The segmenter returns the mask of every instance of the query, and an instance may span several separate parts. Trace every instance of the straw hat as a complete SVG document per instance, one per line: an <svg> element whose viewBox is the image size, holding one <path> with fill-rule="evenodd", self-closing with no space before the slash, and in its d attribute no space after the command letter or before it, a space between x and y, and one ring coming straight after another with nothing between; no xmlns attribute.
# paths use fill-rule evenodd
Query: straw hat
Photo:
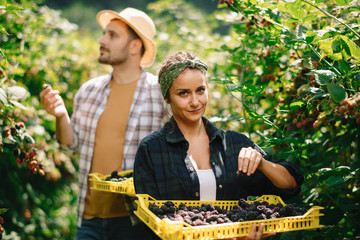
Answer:
<svg viewBox="0 0 360 240"><path fill-rule="evenodd" d="M152 65L155 59L156 52L156 48L155 44L152 40L156 32L156 29L154 24L150 17L143 12L133 8L127 8L122 11L118 13L110 10L103 10L98 13L96 18L100 26L104 29L109 23L113 19L119 19L124 22L136 32L141 39L144 45L145 51L140 63L142 67L148 67Z"/></svg>

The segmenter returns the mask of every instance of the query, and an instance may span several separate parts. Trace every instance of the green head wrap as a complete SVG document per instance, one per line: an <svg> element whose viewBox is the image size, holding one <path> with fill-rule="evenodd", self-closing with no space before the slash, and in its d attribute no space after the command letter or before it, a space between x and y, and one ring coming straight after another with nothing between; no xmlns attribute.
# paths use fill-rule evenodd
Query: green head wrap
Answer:
<svg viewBox="0 0 360 240"><path fill-rule="evenodd" d="M171 85L175 78L187 68L196 69L207 71L208 68L206 64L199 60L183 60L185 61L175 63L173 64L163 72L160 78L160 84L161 92L164 98L165 98L168 91Z"/></svg>

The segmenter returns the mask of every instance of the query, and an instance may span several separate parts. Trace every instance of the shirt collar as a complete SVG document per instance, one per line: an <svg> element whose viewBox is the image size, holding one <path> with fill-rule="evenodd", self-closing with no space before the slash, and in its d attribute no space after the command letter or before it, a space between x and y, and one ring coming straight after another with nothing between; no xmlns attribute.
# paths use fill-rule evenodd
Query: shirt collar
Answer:
<svg viewBox="0 0 360 240"><path fill-rule="evenodd" d="M166 139L168 142L175 143L183 141L187 141L186 140L179 128L173 116L172 116L168 122L166 123L164 127ZM215 140L218 136L221 140L223 140L223 136L221 133L222 131L212 124L209 120L204 117L202 117L203 122L205 125L207 133L211 142Z"/></svg>

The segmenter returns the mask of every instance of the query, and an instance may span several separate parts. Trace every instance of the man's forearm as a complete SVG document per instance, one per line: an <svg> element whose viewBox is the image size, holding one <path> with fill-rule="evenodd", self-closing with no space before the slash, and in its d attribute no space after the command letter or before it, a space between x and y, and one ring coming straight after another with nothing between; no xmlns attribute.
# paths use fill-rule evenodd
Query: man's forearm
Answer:
<svg viewBox="0 0 360 240"><path fill-rule="evenodd" d="M68 114L66 113L64 116L56 118L56 137L61 143L69 146L72 145L73 141L74 134L73 131L70 121L70 118Z"/></svg>

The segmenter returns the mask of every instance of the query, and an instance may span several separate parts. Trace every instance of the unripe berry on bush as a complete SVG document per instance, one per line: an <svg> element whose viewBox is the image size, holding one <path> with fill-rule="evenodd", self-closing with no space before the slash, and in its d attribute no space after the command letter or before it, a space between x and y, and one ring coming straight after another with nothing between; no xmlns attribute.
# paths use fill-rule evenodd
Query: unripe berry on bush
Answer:
<svg viewBox="0 0 360 240"><path fill-rule="evenodd" d="M321 124L322 123L318 120L315 120L313 124L314 129L315 128L318 128Z"/></svg>
<svg viewBox="0 0 360 240"><path fill-rule="evenodd" d="M32 159L36 154L34 150L32 150L29 154L30 159Z"/></svg>
<svg viewBox="0 0 360 240"><path fill-rule="evenodd" d="M43 169L39 169L38 172L42 177L43 175L44 177L45 173Z"/></svg>
<svg viewBox="0 0 360 240"><path fill-rule="evenodd" d="M341 107L337 107L339 108L337 109L340 114L344 114L346 112L346 108L343 106L339 106Z"/></svg>
<svg viewBox="0 0 360 240"><path fill-rule="evenodd" d="M6 137L10 136L11 134L10 128L6 127L5 127L3 131L3 136Z"/></svg>
<svg viewBox="0 0 360 240"><path fill-rule="evenodd" d="M350 111L354 110L356 106L356 102L352 100L350 101L348 101L347 105L347 109Z"/></svg>
<svg viewBox="0 0 360 240"><path fill-rule="evenodd" d="M359 116L356 120L356 123L360 125L360 118Z"/></svg>
<svg viewBox="0 0 360 240"><path fill-rule="evenodd" d="M347 106L348 102L348 99L345 99L340 102L340 106Z"/></svg>
<svg viewBox="0 0 360 240"><path fill-rule="evenodd" d="M23 162L23 160L19 158L18 159L17 157L16 162L19 166L22 166Z"/></svg>

